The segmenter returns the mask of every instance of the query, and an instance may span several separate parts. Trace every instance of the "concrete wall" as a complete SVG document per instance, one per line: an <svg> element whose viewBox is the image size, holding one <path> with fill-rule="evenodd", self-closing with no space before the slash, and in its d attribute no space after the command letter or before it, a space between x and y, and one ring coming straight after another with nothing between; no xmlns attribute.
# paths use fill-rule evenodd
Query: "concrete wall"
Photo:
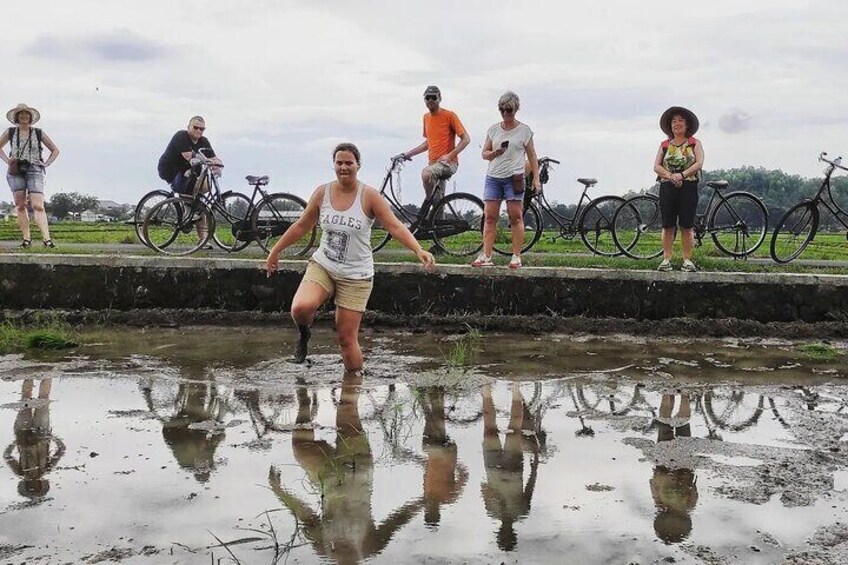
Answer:
<svg viewBox="0 0 848 565"><path fill-rule="evenodd" d="M534 315L617 317L651 320L682 317L705 318L735 318L762 321L795 321L816 322L848 318L848 276L826 275L655 272L557 268L525 268L516 272L501 268L479 270L464 266L441 266L431 274L412 264L378 264L374 290L368 308L374 311L404 316L425 314ZM45 308L115 310L162 308L209 308L230 311L287 311L306 263L282 261L280 273L268 280L259 261L228 259L13 254L0 256L0 306L9 309Z"/></svg>

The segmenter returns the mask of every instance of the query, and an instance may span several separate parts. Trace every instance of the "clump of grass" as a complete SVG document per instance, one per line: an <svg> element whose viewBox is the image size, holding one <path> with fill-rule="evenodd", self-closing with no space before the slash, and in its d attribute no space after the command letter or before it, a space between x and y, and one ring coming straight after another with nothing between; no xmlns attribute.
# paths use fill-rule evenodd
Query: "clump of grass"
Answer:
<svg viewBox="0 0 848 565"><path fill-rule="evenodd" d="M482 332L476 328L468 327L468 331L458 340L454 344L452 348L446 357L446 361L449 367L455 368L466 367L473 364L480 349L479 345L482 338Z"/></svg>
<svg viewBox="0 0 848 565"><path fill-rule="evenodd" d="M71 338L71 332L66 326L55 324L46 327L28 328L20 327L8 322L0 324L0 353L7 353L31 349L48 350L60 350L76 347L80 344Z"/></svg>
<svg viewBox="0 0 848 565"><path fill-rule="evenodd" d="M798 350L805 354L809 358L817 360L832 360L841 355L841 352L830 344L820 343L811 343L799 345Z"/></svg>

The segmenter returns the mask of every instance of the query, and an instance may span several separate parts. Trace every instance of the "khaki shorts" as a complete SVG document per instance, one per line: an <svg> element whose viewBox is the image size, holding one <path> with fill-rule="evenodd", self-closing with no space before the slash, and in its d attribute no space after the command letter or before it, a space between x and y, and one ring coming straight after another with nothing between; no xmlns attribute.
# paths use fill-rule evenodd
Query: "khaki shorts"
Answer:
<svg viewBox="0 0 848 565"><path fill-rule="evenodd" d="M308 264L301 283L308 281L314 282L326 290L331 296L335 295L334 303L339 307L358 312L364 312L373 287L373 279L349 279L335 278L325 269L315 261L310 260Z"/></svg>

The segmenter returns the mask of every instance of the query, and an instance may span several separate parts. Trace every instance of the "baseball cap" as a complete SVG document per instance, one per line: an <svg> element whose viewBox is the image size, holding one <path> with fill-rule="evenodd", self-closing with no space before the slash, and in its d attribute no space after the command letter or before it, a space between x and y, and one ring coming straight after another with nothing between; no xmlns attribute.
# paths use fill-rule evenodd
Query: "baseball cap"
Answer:
<svg viewBox="0 0 848 565"><path fill-rule="evenodd" d="M424 96L432 95L436 95L437 97L441 98L441 94L440 89L436 86L430 85L432 86L427 86L427 87L424 92Z"/></svg>

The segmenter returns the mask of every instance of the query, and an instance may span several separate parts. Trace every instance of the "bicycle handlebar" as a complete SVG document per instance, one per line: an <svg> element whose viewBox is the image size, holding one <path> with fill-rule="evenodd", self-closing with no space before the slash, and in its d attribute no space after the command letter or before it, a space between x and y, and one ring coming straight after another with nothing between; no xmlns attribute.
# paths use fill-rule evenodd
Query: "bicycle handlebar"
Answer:
<svg viewBox="0 0 848 565"><path fill-rule="evenodd" d="M539 164L542 165L546 163L550 163L559 165L560 161L554 159L549 157L543 157L539 159L538 160Z"/></svg>
<svg viewBox="0 0 848 565"><path fill-rule="evenodd" d="M200 152L196 152L190 161L190 164L194 165L196 160L200 163L205 165L223 168L224 166L222 162L213 163L211 158L206 156Z"/></svg>
<svg viewBox="0 0 848 565"><path fill-rule="evenodd" d="M838 157L833 160L826 159L827 152L821 152L819 156L819 161L824 162L832 166L843 170L848 171L847 167L841 165L842 157Z"/></svg>

